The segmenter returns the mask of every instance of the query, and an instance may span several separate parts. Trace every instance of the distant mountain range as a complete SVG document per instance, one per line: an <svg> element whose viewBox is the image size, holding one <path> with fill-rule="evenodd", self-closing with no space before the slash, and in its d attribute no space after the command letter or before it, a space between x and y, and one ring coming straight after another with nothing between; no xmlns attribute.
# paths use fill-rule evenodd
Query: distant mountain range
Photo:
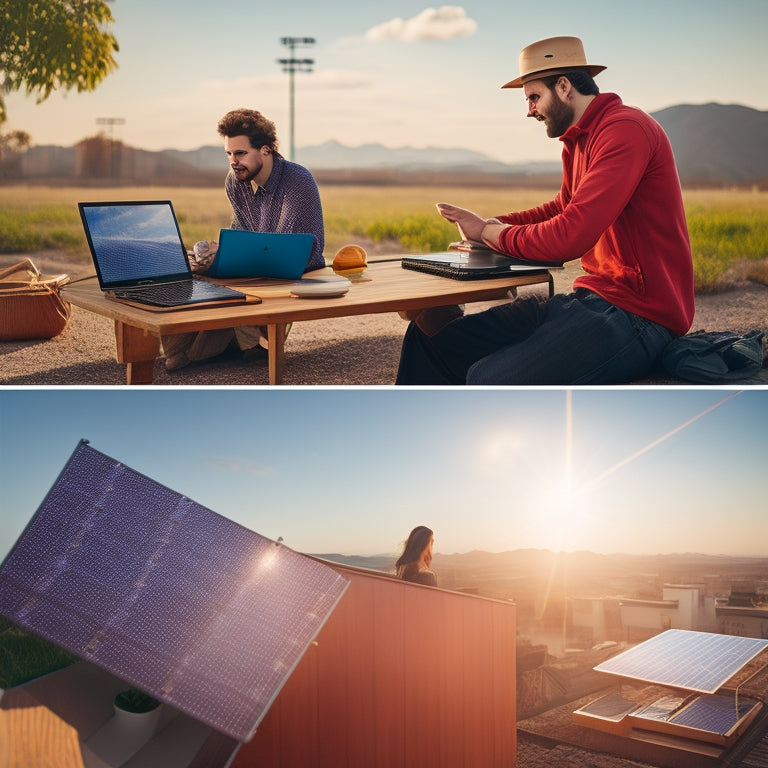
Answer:
<svg viewBox="0 0 768 768"><path fill-rule="evenodd" d="M495 160L480 152L461 148L428 147L424 148L406 147L391 148L378 144L366 144L354 147L348 146L335 141L329 141L322 144L296 148L296 161L310 169L315 174L338 171L365 172L376 171L380 172L397 171L416 174L425 172L448 171L453 174L522 175L528 176L560 173L560 161L508 164ZM221 146L205 146L194 150L164 150L161 155L204 172L215 172L223 176L226 171L226 161Z"/></svg>
<svg viewBox="0 0 768 768"><path fill-rule="evenodd" d="M661 595L661 585L667 583L706 584L718 594L727 594L733 589L755 593L763 603L768 599L767 557L745 557L688 553L655 555L599 554L587 551L561 553L540 549L520 549L495 553L480 551L450 554L435 553L431 567L437 572L439 583L447 588L478 589L480 594L504 598L513 595L520 605L536 594L543 596L565 590L573 594L620 594L636 597ZM339 554L322 554L316 556L328 561L392 574L397 555L352 556Z"/></svg>
<svg viewBox="0 0 768 768"><path fill-rule="evenodd" d="M502 570L521 577L530 577L537 573L550 573L554 564L567 562L569 567L585 570L619 572L644 569L648 573L672 569L698 569L711 575L737 567L742 570L752 569L751 577L757 578L768 587L768 577L765 570L767 557L718 555L687 553L650 555L602 554L586 551L559 553L545 549L519 549L494 553L478 550L462 553L435 553L432 565L436 568L467 569L477 572ZM327 553L314 555L319 558L351 566L386 572L392 572L398 554L354 555Z"/></svg>
<svg viewBox="0 0 768 768"><path fill-rule="evenodd" d="M765 139L768 134L768 112L742 106L711 103L703 105L678 105L652 114L664 128L673 146L681 179L685 185L721 186L768 186L768 154L765 150ZM558 178L560 162L541 162L508 164L497 161L478 151L458 148L410 147L388 148L376 143L352 147L330 140L320 145L298 148L296 160L311 169L320 180L357 180L363 174L369 178L427 174L474 175L478 180L503 177L528 178L545 177ZM135 182L202 184L221 183L227 168L221 146L207 146L185 151L171 149L155 152L120 146L108 157L89 140L76 147L37 146L22 155L13 175L28 179L57 178L119 178Z"/></svg>
<svg viewBox="0 0 768 768"><path fill-rule="evenodd" d="M703 105L679 105L653 113L654 118L663 126L672 144L681 178L686 184L730 184L739 185L758 184L764 186L768 177L768 153L765 146L768 135L768 111L759 111L745 106L711 103Z"/></svg>

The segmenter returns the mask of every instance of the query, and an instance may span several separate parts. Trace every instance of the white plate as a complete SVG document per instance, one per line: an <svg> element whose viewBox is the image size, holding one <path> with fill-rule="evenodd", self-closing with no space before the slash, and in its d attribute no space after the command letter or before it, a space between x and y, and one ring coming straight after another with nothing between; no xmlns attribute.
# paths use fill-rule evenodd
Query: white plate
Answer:
<svg viewBox="0 0 768 768"><path fill-rule="evenodd" d="M348 279L336 277L329 279L305 279L291 286L290 293L295 296L308 298L337 297L345 295L349 290L351 283Z"/></svg>

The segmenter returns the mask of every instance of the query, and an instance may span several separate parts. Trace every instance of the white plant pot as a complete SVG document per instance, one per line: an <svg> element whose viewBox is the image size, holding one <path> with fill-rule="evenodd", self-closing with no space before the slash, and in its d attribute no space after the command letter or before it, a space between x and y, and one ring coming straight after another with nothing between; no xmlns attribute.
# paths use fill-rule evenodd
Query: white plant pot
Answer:
<svg viewBox="0 0 768 768"><path fill-rule="evenodd" d="M161 715L161 707L159 706L149 712L139 713L130 712L113 705L114 713L115 732L127 741L137 742L139 746L149 740L154 734Z"/></svg>
<svg viewBox="0 0 768 768"><path fill-rule="evenodd" d="M162 705L146 713L132 713L119 708L113 705L115 715L95 734L87 742L88 747L103 760L112 765L121 765L142 748L156 733L162 713Z"/></svg>

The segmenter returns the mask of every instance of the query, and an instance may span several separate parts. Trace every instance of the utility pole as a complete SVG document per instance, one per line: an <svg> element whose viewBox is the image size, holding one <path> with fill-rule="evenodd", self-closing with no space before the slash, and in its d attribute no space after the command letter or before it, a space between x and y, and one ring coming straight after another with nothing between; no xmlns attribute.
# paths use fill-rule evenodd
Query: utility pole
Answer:
<svg viewBox="0 0 768 768"><path fill-rule="evenodd" d="M290 102L290 152L289 159L294 161L295 149L295 133L294 129L295 117L295 93L294 76L296 72L312 72L313 59L295 59L295 48L315 44L315 39L308 37L299 38L295 37L282 37L279 42L289 49L290 55L288 59L278 59L278 63L282 65L283 71L289 74Z"/></svg>
<svg viewBox="0 0 768 768"><path fill-rule="evenodd" d="M109 129L109 142L110 164L110 175L113 179L116 175L116 164L114 140L114 126L125 124L126 120L124 118L110 117L96 118L96 124L107 126Z"/></svg>

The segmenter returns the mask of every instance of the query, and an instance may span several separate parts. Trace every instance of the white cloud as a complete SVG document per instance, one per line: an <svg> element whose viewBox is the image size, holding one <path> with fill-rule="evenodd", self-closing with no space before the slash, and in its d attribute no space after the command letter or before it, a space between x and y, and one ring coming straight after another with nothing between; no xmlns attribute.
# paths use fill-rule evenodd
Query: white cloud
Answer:
<svg viewBox="0 0 768 768"><path fill-rule="evenodd" d="M444 40L470 36L474 34L477 28L477 22L467 16L463 8L456 6L443 6L437 9L433 8L426 8L415 16L408 19L396 18L371 28L366 33L366 38L373 41L390 40L398 40L408 42L416 42L424 40Z"/></svg>

